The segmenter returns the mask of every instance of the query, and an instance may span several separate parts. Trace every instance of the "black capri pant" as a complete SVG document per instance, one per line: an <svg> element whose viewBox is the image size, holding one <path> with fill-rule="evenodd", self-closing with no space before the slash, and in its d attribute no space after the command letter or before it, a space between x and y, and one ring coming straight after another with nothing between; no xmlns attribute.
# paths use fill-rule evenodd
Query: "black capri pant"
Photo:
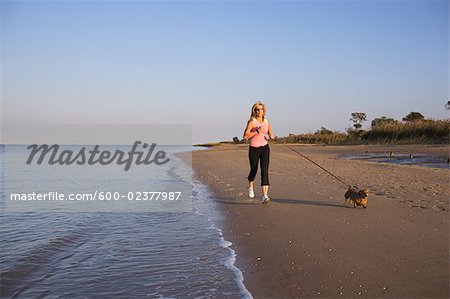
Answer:
<svg viewBox="0 0 450 299"><path fill-rule="evenodd" d="M250 172L248 176L248 181L254 181L258 168L258 161L259 159L261 170L261 186L269 185L269 177L268 173L270 154L270 149L268 143L264 146L259 147L255 147L249 146L249 152Z"/></svg>

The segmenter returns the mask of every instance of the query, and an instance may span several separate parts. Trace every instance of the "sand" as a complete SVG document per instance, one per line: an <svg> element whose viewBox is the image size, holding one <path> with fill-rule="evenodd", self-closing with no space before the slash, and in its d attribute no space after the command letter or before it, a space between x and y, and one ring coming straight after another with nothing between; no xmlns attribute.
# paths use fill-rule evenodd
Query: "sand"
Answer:
<svg viewBox="0 0 450 299"><path fill-rule="evenodd" d="M255 298L296 298L315 297L330 298L369 297L400 298L449 297L449 208L450 170L377 163L360 160L346 160L338 157L343 154L371 152L418 153L436 154L449 157L449 146L292 146L350 184L370 189L368 207L352 209L344 202L345 185L283 145L271 144L270 195L273 201L264 205L260 204L259 170L255 182L256 199L249 199L246 194L248 170L248 145L224 145L194 152L192 159L195 176L210 187L225 219L221 225L226 239L232 242L237 255L236 264L243 273L245 285Z"/></svg>

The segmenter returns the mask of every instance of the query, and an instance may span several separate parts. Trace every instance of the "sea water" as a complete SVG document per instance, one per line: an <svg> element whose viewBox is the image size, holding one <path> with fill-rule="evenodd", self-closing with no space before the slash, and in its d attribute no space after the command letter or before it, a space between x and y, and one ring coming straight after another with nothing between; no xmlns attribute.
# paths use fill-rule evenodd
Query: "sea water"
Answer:
<svg viewBox="0 0 450 299"><path fill-rule="evenodd" d="M341 157L345 159L352 160L364 160L372 162L393 164L404 165L412 165L430 168L435 168L450 169L450 165L447 157L435 155L415 154L396 153L395 155L392 155L384 153L363 153L359 154L352 154L342 155Z"/></svg>
<svg viewBox="0 0 450 299"><path fill-rule="evenodd" d="M6 180L11 180L24 186L49 186L49 176L44 174L32 177L31 173L6 165L4 146L0 151L0 201L2 205L0 216L0 254L1 298L8 298L144 298L252 298L243 283L242 273L234 265L235 253L224 238L216 220L221 216L213 201L209 199L211 195L207 187L200 182L193 180L191 167L176 156L170 156L174 163L170 168L154 167L148 174L127 182L127 188L143 189L154 190L163 187L176 189L177 185L189 184L191 188L189 208L180 210L160 209L156 211L134 210L107 212L100 210L74 212L61 209L26 212L9 211L6 204ZM103 184L97 183L96 188L105 190L122 182L122 178L109 177ZM70 185L81 190L92 178L83 177L71 180ZM179 146L165 149L170 153L192 151L192 147Z"/></svg>

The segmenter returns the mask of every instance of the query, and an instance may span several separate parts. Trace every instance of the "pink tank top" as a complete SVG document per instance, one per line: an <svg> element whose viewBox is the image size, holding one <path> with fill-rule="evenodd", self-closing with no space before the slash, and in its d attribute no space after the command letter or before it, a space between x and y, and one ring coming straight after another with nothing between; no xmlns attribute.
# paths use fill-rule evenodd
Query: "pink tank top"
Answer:
<svg viewBox="0 0 450 299"><path fill-rule="evenodd" d="M250 146L255 147L259 147L264 146L268 143L266 139L266 136L268 132L268 123L267 119L264 119L263 123L261 124L255 119L257 118L253 118L253 127L251 131L254 132L259 128L259 133L251 138L250 142Z"/></svg>

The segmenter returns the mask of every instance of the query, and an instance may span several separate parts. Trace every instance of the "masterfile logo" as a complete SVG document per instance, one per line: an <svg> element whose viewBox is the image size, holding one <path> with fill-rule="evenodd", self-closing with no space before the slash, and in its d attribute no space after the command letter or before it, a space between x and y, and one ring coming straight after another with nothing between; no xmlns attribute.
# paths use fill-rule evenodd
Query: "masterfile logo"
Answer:
<svg viewBox="0 0 450 299"><path fill-rule="evenodd" d="M0 200L0 211L11 212L129 212L133 213L162 212L186 212L192 209L191 156L192 146L192 126L175 124L123 125L108 124L92 125L22 125L11 127L6 130L4 151L0 155L0 163L4 171L3 194L4 200Z"/></svg>
<svg viewBox="0 0 450 299"><path fill-rule="evenodd" d="M100 145L95 145L90 151L88 146L82 146L78 152L68 149L60 151L60 146L56 144L50 146L47 144L38 145L34 144L27 147L30 151L26 164L32 164L36 155L39 154L36 159L35 163L40 165L46 160L49 165L93 165L97 164L104 165L108 165L114 163L118 165L124 165L124 172L129 170L134 161L136 165L147 165L151 164L160 165L166 164L170 159L166 157L166 152L163 150L158 150L155 154L156 143L148 144L141 141L135 141L130 151L126 152L119 149L113 151L106 149L100 151ZM140 147L143 151L139 151Z"/></svg>

